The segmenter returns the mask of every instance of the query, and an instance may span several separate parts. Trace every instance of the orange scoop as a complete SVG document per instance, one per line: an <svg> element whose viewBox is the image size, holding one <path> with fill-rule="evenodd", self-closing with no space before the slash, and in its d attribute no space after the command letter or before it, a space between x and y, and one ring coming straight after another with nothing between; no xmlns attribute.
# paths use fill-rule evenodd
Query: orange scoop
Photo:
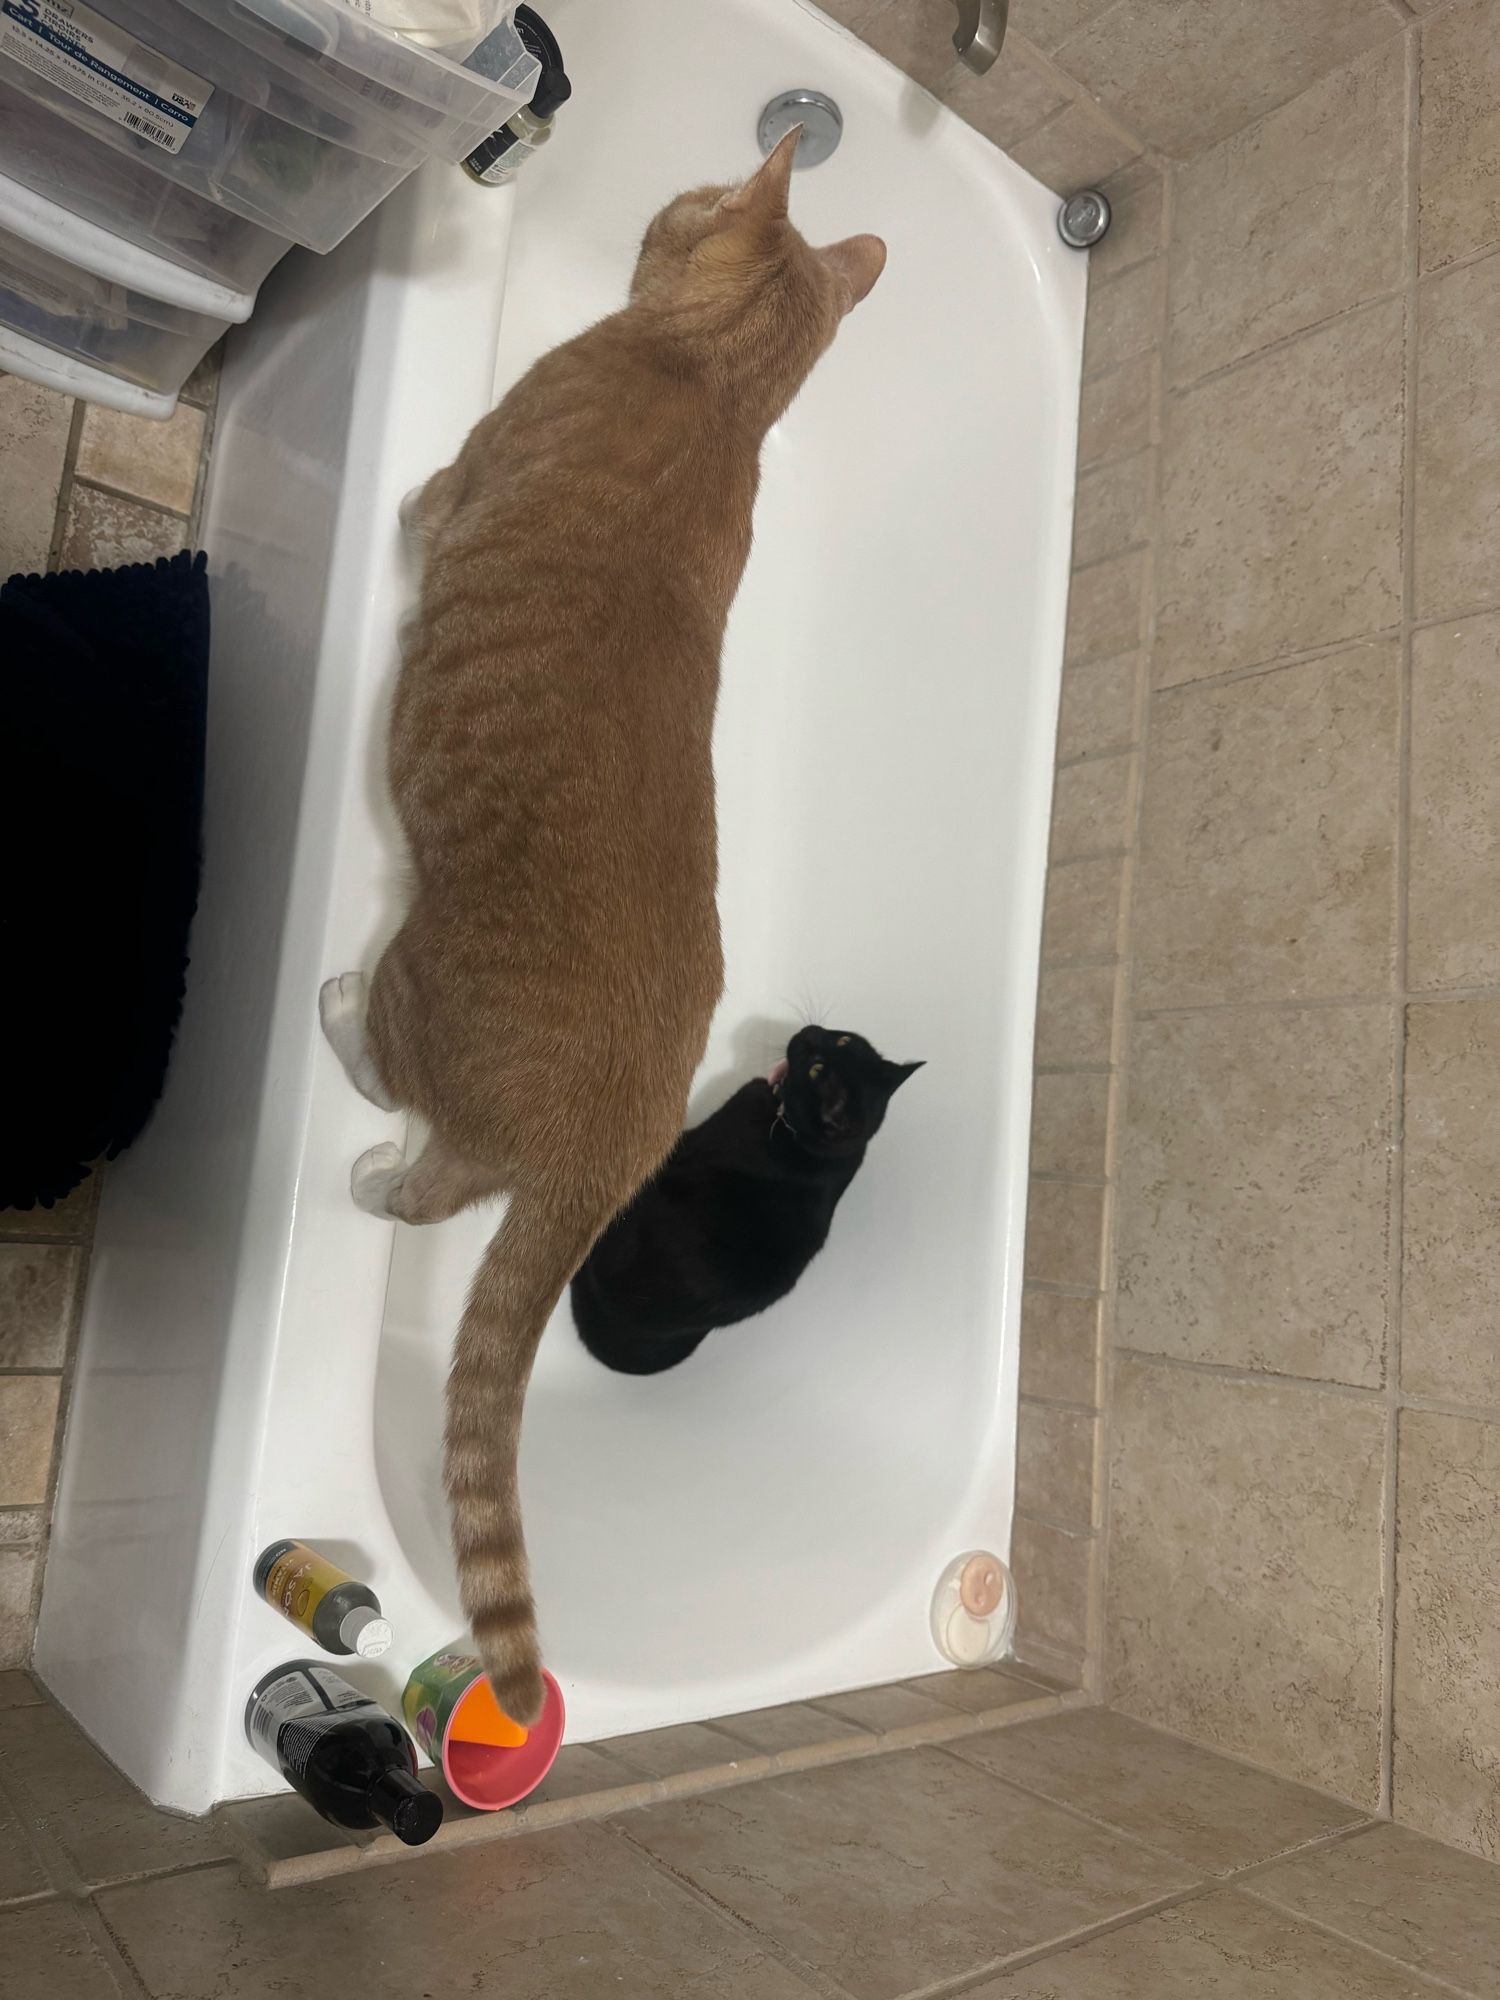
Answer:
<svg viewBox="0 0 1500 2000"><path fill-rule="evenodd" d="M500 1709L487 1680L479 1679L461 1700L454 1714L448 1733L450 1741L485 1745L500 1748L518 1747L528 1740L529 1730L514 1721Z"/></svg>

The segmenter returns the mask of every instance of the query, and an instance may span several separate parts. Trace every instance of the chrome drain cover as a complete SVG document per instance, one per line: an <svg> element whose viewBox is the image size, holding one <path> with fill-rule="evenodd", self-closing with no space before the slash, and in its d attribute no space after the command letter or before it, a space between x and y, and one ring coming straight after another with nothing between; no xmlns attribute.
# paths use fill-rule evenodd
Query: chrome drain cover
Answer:
<svg viewBox="0 0 1500 2000"><path fill-rule="evenodd" d="M842 135L843 121L838 104L824 93L810 88L783 91L766 104L760 115L757 130L758 142L763 155L768 155L793 126L801 125L803 129L793 162L794 171L818 166L835 152Z"/></svg>

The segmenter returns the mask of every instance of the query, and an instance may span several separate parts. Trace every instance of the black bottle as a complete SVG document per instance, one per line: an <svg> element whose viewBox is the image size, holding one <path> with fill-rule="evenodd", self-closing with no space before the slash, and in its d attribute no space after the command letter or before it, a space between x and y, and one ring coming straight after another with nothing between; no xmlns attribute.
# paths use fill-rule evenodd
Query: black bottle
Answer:
<svg viewBox="0 0 1500 2000"><path fill-rule="evenodd" d="M514 13L514 34L541 66L529 105L519 108L509 121L464 159L462 165L472 178L486 184L498 184L511 177L520 161L550 136L555 113L573 93L557 38L545 20L530 6L520 5ZM486 60L493 47L487 39L466 59L464 66L489 77L495 73L495 64ZM508 62L514 43L508 28L494 36L495 51L502 62Z"/></svg>
<svg viewBox="0 0 1500 2000"><path fill-rule="evenodd" d="M325 1665L296 1660L272 1670L258 1682L247 1703L245 1726L250 1742L323 1817L336 1825L361 1831L383 1823L402 1841L413 1846L432 1838L443 1818L443 1802L417 1782L415 1748L401 1724Z"/></svg>

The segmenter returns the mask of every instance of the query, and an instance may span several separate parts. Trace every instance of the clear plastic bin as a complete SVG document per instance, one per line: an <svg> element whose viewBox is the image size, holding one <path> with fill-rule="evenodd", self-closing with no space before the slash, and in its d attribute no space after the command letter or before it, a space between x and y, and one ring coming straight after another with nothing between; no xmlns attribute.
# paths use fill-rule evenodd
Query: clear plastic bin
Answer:
<svg viewBox="0 0 1500 2000"><path fill-rule="evenodd" d="M206 58L227 64L224 80L239 91L243 83L243 55L231 76L222 43L226 37L282 73L286 86L298 95L318 93L333 112L351 116L352 107L408 134L420 148L420 159L433 156L459 162L531 97L540 70L511 21L514 5L499 10L506 18L490 33L491 55L483 75L372 20L348 0L176 0L212 30L212 45L204 45ZM167 0L117 0L153 15ZM494 60L496 48L505 49L508 60Z"/></svg>
<svg viewBox="0 0 1500 2000"><path fill-rule="evenodd" d="M227 322L183 310L88 273L0 229L0 327L156 394L173 398L197 362L226 330Z"/></svg>
<svg viewBox="0 0 1500 2000"><path fill-rule="evenodd" d="M251 298L268 272L288 250L291 242L165 177L139 159L99 146L92 135L51 112L36 97L14 90L0 74L0 173L45 200L212 283Z"/></svg>
<svg viewBox="0 0 1500 2000"><path fill-rule="evenodd" d="M130 73L167 76L144 111L117 116L63 86L74 73L45 45L35 57L50 73L32 70L32 45L13 28L0 51L0 82L124 159L272 233L321 251L334 247L403 177L431 155L459 160L529 98L538 67L516 36L517 58L499 81L484 78L379 26L338 0L103 0L92 11L127 48L135 44ZM187 76L196 108L174 116L162 110L173 74ZM0 155L0 170L28 185L50 165L45 155L30 170ZM53 198L69 202L68 192L52 187Z"/></svg>

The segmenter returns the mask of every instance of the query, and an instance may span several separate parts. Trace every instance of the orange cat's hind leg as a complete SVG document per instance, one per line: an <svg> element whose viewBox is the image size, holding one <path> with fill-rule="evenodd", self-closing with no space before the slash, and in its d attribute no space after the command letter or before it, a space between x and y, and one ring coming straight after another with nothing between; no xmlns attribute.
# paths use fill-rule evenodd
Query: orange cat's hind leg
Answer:
<svg viewBox="0 0 1500 2000"><path fill-rule="evenodd" d="M499 1170L469 1160L447 1148L434 1137L415 1161L408 1164L398 1147L388 1141L369 1150L354 1164L350 1186L356 1205L370 1213L387 1216L418 1225L442 1221L476 1203L495 1198L505 1191L505 1175Z"/></svg>

